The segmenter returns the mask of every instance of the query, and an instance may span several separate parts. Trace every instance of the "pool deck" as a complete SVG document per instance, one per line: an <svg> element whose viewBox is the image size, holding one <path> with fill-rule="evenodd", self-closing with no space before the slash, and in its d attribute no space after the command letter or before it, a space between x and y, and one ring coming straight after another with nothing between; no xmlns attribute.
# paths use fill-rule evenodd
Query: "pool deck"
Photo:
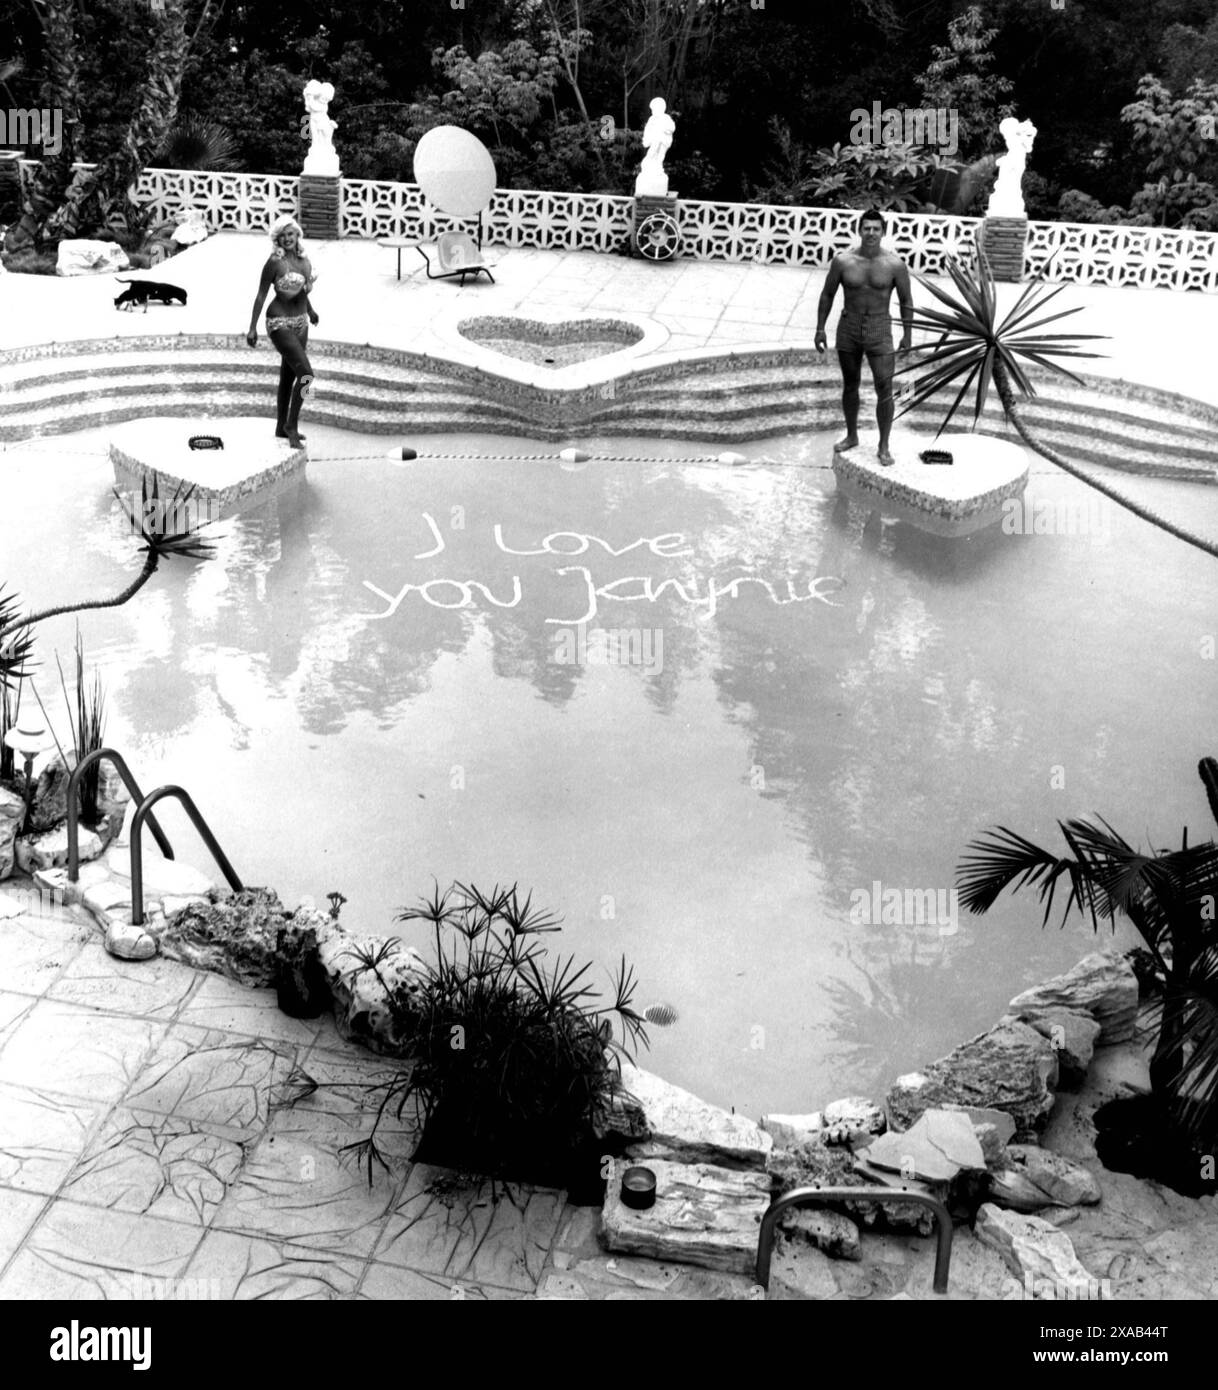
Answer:
<svg viewBox="0 0 1218 1390"><path fill-rule="evenodd" d="M486 246L497 281L428 281L421 257L404 250L402 279L395 279L396 252L364 240L314 241L306 246L319 278L311 298L321 318L314 337L445 355L453 360L486 366L489 355L456 333L460 319L485 315L549 319L642 317L658 329L642 347L614 355L614 362L636 366L713 350L812 345L825 270L796 267L678 260L656 264L612 254ZM112 304L121 287L110 274L93 277L0 276L0 349L47 342L177 332L245 334L267 242L256 234L223 233L138 276L178 284L189 293L188 306L150 306L146 313L118 311ZM1084 372L1133 381L1218 405L1218 380L1209 346L1218 307L1215 296L1159 290L1122 289L1065 284L1049 312L1078 307L1082 312L1048 330L1104 334L1112 340L1093 345L1107 357L1076 364ZM527 379L566 386L582 379L577 368L524 370ZM1023 286L1002 283L997 286L1000 305L1013 303ZM839 295L828 323L830 345L842 301ZM258 353L273 352L260 324ZM915 285L915 303L934 303L922 287ZM525 364L501 361L503 368L521 371Z"/></svg>
<svg viewBox="0 0 1218 1390"><path fill-rule="evenodd" d="M372 1180L339 1161L340 1148L367 1135L372 1120L363 1083L384 1074L384 1063L341 1040L330 1020L299 1021L279 1013L274 996L162 959L136 964L108 958L92 920L66 906L28 913L19 877L0 886L0 1298L145 1298L159 1279L213 1298L444 1299L749 1299L760 1295L748 1278L605 1255L596 1242L597 1211L569 1205L563 1193L538 1189L495 1204L475 1185L444 1191L441 1172L409 1163L410 1131L389 1134L386 1145L398 1163ZM460 317L489 314L541 318L642 315L658 326L645 360L718 348L811 344L823 272L752 264L649 263L593 253L488 248L497 283L427 282L421 260L404 252L402 280L395 280L395 253L365 241L313 243L319 336L482 360L454 332ZM266 241L259 236L223 234L148 273L188 289L190 307L118 313L113 279L0 276L0 347L171 331L244 333ZM1218 1201L1190 1202L1115 1174L1104 1174L1105 1209L1082 1216L1068 1229L1090 1269L1132 1268L1124 1298L1218 1298L1218 1267L1204 1289L1172 1271L1182 1250L1195 1250L1197 1268L1218 1244ZM1209 334L1218 306L1209 295L1067 286L1057 302L1085 307L1077 328L1114 335L1106 359L1085 369L1218 403ZM932 1241L865 1238L862 1264L823 1260L818 1296L826 1298L931 1298ZM952 1273L952 1298L1001 1298L998 1258L961 1228ZM288 1104L298 1069L323 1084L310 1100ZM999 297L1009 303L1019 287L1003 285Z"/></svg>

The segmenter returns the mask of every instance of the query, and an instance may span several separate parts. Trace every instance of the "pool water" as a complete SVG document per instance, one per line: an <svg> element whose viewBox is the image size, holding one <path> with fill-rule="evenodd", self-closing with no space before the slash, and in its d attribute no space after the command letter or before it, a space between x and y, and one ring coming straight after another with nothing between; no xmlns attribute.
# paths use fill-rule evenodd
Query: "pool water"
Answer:
<svg viewBox="0 0 1218 1390"><path fill-rule="evenodd" d="M839 1094L871 1093L993 1023L1015 992L1075 962L1095 941L1079 921L1042 931L1034 897L1006 898L984 919L952 914L950 888L966 841L997 822L1055 846L1057 820L1098 811L1133 841L1161 845L1213 834L1195 763L1215 751L1213 667L1198 656L1212 623L1213 561L1121 513L1105 513L1105 533L1008 535L997 529L953 543L892 523L836 495L824 437L768 441L750 451L782 462L736 468L680 461L698 450L634 439L586 446L662 462L513 462L509 455L547 451L530 441L446 436L408 441L424 452L480 452L492 460L387 460L386 440L312 427L308 484L214 528L220 552L210 563L170 563L124 608L81 615L87 658L101 667L109 696L109 735L147 787L173 780L190 789L245 882L271 884L287 900L341 890L350 926L380 932L435 881L518 882L566 923L555 945L594 962L604 983L623 952L641 981L637 1004L671 1004L677 1022L654 1028L645 1064L706 1098L748 1113L813 1110ZM3 574L33 606L119 591L135 572L134 548L111 496L103 430L9 450ZM63 707L52 653L70 654L73 618L43 625L39 689L53 715ZM1093 505L1081 484L1035 466L1028 494L1065 509ZM163 816L183 857L205 869L208 859L176 807ZM891 912L891 888L932 911ZM424 929L406 924L400 934L426 948Z"/></svg>

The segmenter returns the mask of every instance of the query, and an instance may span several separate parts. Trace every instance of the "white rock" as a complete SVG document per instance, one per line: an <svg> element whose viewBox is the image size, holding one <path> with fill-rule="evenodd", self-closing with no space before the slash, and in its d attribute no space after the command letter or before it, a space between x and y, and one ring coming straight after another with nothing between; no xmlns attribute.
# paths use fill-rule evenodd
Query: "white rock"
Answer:
<svg viewBox="0 0 1218 1390"><path fill-rule="evenodd" d="M989 1194L992 1202L1012 1210L1029 1212L1048 1207L1065 1207L1100 1203L1101 1189L1094 1174L1080 1164L1039 1146L1012 1144L1006 1150L1004 1166L991 1174Z"/></svg>
<svg viewBox="0 0 1218 1390"><path fill-rule="evenodd" d="M317 937L317 957L332 995L335 1024L342 1036L349 1040L361 1042L379 1054L402 1055L407 1041L401 1030L408 1022L401 1019L397 1000L392 1002L385 986L399 996L421 988L427 976L427 964L417 951L395 938L396 950L374 971L360 968L360 953L374 955L387 938L379 936L355 936L338 922L318 914Z"/></svg>
<svg viewBox="0 0 1218 1390"><path fill-rule="evenodd" d="M1056 1291L1058 1297L1088 1296L1096 1281L1078 1259L1069 1237L1055 1226L1040 1218L1004 1210L990 1202L979 1207L976 1226L977 1238L1000 1254L1009 1269L1022 1281L1031 1280L1033 1285L1045 1282Z"/></svg>
<svg viewBox="0 0 1218 1390"><path fill-rule="evenodd" d="M763 1116L760 1122L760 1128L770 1134L776 1147L789 1147L793 1144L801 1142L824 1129L824 1119L821 1112L812 1112L808 1114L778 1114Z"/></svg>
<svg viewBox="0 0 1218 1390"><path fill-rule="evenodd" d="M1028 1014L1042 1014L1049 1010L1062 1009L1090 1014L1102 1027L1097 1043L1104 1045L1126 1040L1133 1036L1138 1009L1138 984L1132 966L1118 952L1100 951L1088 955L1068 972L1018 995L1008 1005L1009 1012L1020 1018Z"/></svg>
<svg viewBox="0 0 1218 1390"><path fill-rule="evenodd" d="M56 275L71 276L98 273L128 268L130 264L128 257L121 247L113 242L83 239L60 241L58 248Z"/></svg>
<svg viewBox="0 0 1218 1390"><path fill-rule="evenodd" d="M17 916L27 910L22 901L8 894L0 892L0 919L7 919Z"/></svg>
<svg viewBox="0 0 1218 1390"><path fill-rule="evenodd" d="M142 927L133 926L128 923L114 922L107 928L104 941L106 951L116 957L129 960L148 960L157 954L158 947L155 937Z"/></svg>
<svg viewBox="0 0 1218 1390"><path fill-rule="evenodd" d="M867 1162L879 1168L900 1172L903 1177L930 1182L950 1181L963 1169L985 1169L985 1157L968 1114L933 1108L923 1113L909 1130L901 1133L890 1133L879 1136L863 1152Z"/></svg>
<svg viewBox="0 0 1218 1390"><path fill-rule="evenodd" d="M68 861L68 841L66 824L35 835L19 838L16 842L16 862L23 872L32 876L37 870L65 866ZM89 862L101 855L103 848L102 842L98 835L82 827L78 827L78 840L79 862Z"/></svg>
<svg viewBox="0 0 1218 1390"><path fill-rule="evenodd" d="M158 854L151 853L145 848L142 864L144 893L149 898L168 895L182 898L205 897L213 886L212 881L204 874L187 864L165 859ZM113 847L105 854L103 862L114 876L130 883L131 869L129 852Z"/></svg>
<svg viewBox="0 0 1218 1390"><path fill-rule="evenodd" d="M732 1168L764 1168L774 1140L753 1121L704 1102L695 1095L627 1062L622 1063L622 1082L626 1091L641 1103L651 1139L631 1146L627 1153L638 1159L664 1159L687 1164L707 1163Z"/></svg>
<svg viewBox="0 0 1218 1390"><path fill-rule="evenodd" d="M852 1132L862 1131L878 1135L883 1134L887 1126L883 1109L866 1097L851 1097L835 1101L826 1106L824 1113L825 1128L841 1127Z"/></svg>
<svg viewBox="0 0 1218 1390"><path fill-rule="evenodd" d="M131 885L112 878L107 879L84 889L81 901L86 908L96 916L124 908L130 910L131 898Z"/></svg>

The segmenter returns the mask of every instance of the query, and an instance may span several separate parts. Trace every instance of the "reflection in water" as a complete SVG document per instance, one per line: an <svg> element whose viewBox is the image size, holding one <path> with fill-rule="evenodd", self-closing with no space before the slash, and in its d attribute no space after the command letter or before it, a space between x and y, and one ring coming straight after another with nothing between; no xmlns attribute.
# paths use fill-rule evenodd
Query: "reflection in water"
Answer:
<svg viewBox="0 0 1218 1390"><path fill-rule="evenodd" d="M1210 562L1123 518L1111 541L983 533L955 542L927 536L837 495L824 469L598 462L574 473L538 462L390 464L374 442L319 429L314 453L374 456L311 463L308 485L215 527L220 552L210 564L169 564L127 608L82 615L87 654L102 664L113 713L110 734L146 785L175 780L189 787L247 882L271 883L288 899L343 890L354 927L380 931L435 878L518 881L566 919L561 945L607 972L623 952L635 963L646 997L671 1001L679 1022L654 1033L650 1064L698 1093L749 1112L810 1110L851 1089L872 1092L993 1022L1012 994L1092 948L1088 929L1041 933L1034 908L1018 900L946 934L934 925L851 921L851 895L876 883L927 892L947 890L964 843L996 821L1051 838L1056 819L1094 811L1167 834L1191 818L1196 731L1210 726L1204 684L1191 676ZM46 465L14 452L17 499L30 514L5 568L32 604L118 590L134 570L102 460L65 456L54 463L59 502L51 520L33 502ZM648 633L654 665L572 664L557 654L591 600L599 628ZM43 655L71 649L71 618L45 625ZM1178 706L1164 722L1145 695L1169 679ZM72 540L54 571L44 564L52 528ZM173 834L193 863L209 867L189 832ZM1034 477L1034 486L1073 496L1073 481ZM808 446L766 443L779 460ZM618 441L619 454L663 452Z"/></svg>

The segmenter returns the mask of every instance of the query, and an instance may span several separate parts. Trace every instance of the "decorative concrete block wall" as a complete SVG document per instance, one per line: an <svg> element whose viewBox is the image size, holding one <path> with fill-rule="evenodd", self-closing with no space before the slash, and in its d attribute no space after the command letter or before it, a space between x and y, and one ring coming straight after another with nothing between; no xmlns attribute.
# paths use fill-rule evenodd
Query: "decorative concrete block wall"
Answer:
<svg viewBox="0 0 1218 1390"><path fill-rule="evenodd" d="M1174 229L1029 221L1025 271L1031 277L1051 268L1051 279L1088 284L1218 292L1218 233ZM824 267L855 240L856 210L685 200L678 203L682 258ZM483 219L484 238L499 245L603 251L618 251L631 234L634 199L627 196L498 189ZM167 215L184 208L201 210L214 229L263 232L280 213L297 214L297 176L145 169L137 185L136 199ZM339 196L340 235L351 237L407 236L430 241L438 232L470 224L440 215L426 203L416 184L342 179ZM933 214L888 213L888 242L916 273L942 274L949 255L971 262L981 219ZM21 161L26 173L36 162Z"/></svg>

